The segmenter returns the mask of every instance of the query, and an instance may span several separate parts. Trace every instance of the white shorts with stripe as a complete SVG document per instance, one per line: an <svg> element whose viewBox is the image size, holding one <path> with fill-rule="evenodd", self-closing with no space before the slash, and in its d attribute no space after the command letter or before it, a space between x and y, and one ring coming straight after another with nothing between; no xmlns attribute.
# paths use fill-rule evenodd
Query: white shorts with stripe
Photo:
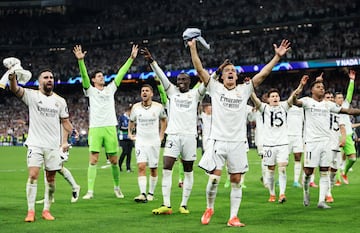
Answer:
<svg viewBox="0 0 360 233"><path fill-rule="evenodd" d="M56 171L61 169L62 168L62 164L63 162L60 157L60 151L57 147L57 149L42 148L33 146L28 146L27 155L27 166L30 167L41 167L44 165L45 170L50 171Z"/></svg>
<svg viewBox="0 0 360 233"><path fill-rule="evenodd" d="M195 161L196 159L196 153L197 143L196 136L194 135L180 135L171 134L167 135L164 151L164 156L170 156L168 157L178 158L179 155L181 155L182 160L187 161Z"/></svg>
<svg viewBox="0 0 360 233"><path fill-rule="evenodd" d="M332 158L331 151L331 146L329 142L327 141L319 141L315 142L307 142L305 143L304 152L304 167L314 168L319 167L329 167L331 163Z"/></svg>

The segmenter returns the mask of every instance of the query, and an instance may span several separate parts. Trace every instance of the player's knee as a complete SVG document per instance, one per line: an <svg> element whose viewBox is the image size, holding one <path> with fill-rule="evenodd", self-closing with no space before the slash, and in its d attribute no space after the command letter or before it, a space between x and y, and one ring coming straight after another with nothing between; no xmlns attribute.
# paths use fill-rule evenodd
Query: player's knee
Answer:
<svg viewBox="0 0 360 233"><path fill-rule="evenodd" d="M222 177L212 174L210 175L209 176L209 181L214 185L218 185L220 181L220 178Z"/></svg>
<svg viewBox="0 0 360 233"><path fill-rule="evenodd" d="M286 167L284 166L279 166L278 169L279 174L286 174Z"/></svg>
<svg viewBox="0 0 360 233"><path fill-rule="evenodd" d="M329 171L320 171L320 177L327 177L329 175Z"/></svg>

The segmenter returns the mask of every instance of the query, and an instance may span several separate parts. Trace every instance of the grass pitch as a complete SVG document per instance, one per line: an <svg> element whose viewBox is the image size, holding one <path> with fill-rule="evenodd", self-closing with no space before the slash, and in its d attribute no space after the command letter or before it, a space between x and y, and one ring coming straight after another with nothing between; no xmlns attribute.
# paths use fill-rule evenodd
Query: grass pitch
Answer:
<svg viewBox="0 0 360 233"><path fill-rule="evenodd" d="M55 197L55 202L52 206L51 212L57 219L51 223L40 218L43 205L36 205L36 222L27 224L23 221L27 211L25 184L27 179L26 152L25 147L0 147L0 232L89 232L154 232L158 233L185 232L265 232L269 233L296 232L358 232L360 228L360 172L359 163L354 163L353 172L349 173L350 184L334 188L333 192L335 203L331 204L332 208L326 210L316 208L318 197L318 189L311 188L311 204L308 208L302 205L302 189L292 188L293 170L293 156L290 156L290 163L287 170L288 182L286 195L288 200L284 204L268 203L268 190L263 187L259 179L261 175L259 158L254 150L250 150L248 157L251 170L246 174L245 183L247 188L243 190L243 197L238 217L247 225L242 229L226 227L226 223L229 217L229 198L230 188L224 188L225 176L224 173L218 191L215 207L215 212L209 225L205 226L201 225L200 220L202 214L206 207L205 190L208 177L196 164L194 168L194 187L188 205L190 215L183 215L178 212L182 190L177 186L178 176L177 163L174 167L171 201L174 214L167 216L158 216L152 215L151 210L158 207L162 204L161 186L161 162L160 164L159 180L155 193L155 200L144 204L134 202L133 198L139 194L135 158L131 158L133 173L121 172L120 177L121 188L125 196L125 199L116 199L113 192L112 176L110 168L100 169L105 163L105 154L101 154L95 186L94 200L82 200L81 197L87 192L87 178L88 156L87 148L73 148L70 153L70 159L65 165L72 173L81 188L80 197L78 203L70 203L71 195L71 188L61 175L57 174L57 181ZM43 178L41 173L38 184L37 199L42 199L44 191Z"/></svg>

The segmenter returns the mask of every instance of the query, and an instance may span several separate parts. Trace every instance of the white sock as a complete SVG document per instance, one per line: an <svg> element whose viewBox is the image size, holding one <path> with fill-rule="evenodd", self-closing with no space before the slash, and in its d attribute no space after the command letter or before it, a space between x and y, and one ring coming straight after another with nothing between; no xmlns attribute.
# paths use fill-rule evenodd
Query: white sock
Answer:
<svg viewBox="0 0 360 233"><path fill-rule="evenodd" d="M331 191L333 186L334 186L336 178L336 172L332 172L331 170L329 177L329 186L328 191L326 195L327 196L332 196Z"/></svg>
<svg viewBox="0 0 360 233"><path fill-rule="evenodd" d="M45 189L46 190L48 194L46 196L45 194L44 207L43 211L44 210L50 210L51 205L55 190L55 184L53 183L47 183Z"/></svg>
<svg viewBox="0 0 360 233"><path fill-rule="evenodd" d="M303 177L304 180L303 185L303 189L305 192L309 192L310 183L311 177L313 175L309 175L309 176L304 173L303 175L304 179Z"/></svg>
<svg viewBox="0 0 360 233"><path fill-rule="evenodd" d="M170 200L171 189L172 183L172 170L169 170L163 169L162 187L163 200L163 204L168 207L171 207Z"/></svg>
<svg viewBox="0 0 360 233"><path fill-rule="evenodd" d="M141 194L145 193L146 194L147 181L147 177L145 176L139 176L138 179L138 184L140 191Z"/></svg>
<svg viewBox="0 0 360 233"><path fill-rule="evenodd" d="M241 175L241 177L240 184L243 185L245 180L245 173Z"/></svg>
<svg viewBox="0 0 360 233"><path fill-rule="evenodd" d="M319 202L324 201L327 193L329 189L329 172L327 171L320 171L319 189Z"/></svg>
<svg viewBox="0 0 360 233"><path fill-rule="evenodd" d="M275 195L275 189L274 174L274 170L267 169L266 174L267 181L267 185L269 190L270 195Z"/></svg>
<svg viewBox="0 0 360 233"><path fill-rule="evenodd" d="M182 199L181 206L187 206L187 203L191 193L193 185L194 179L193 175L193 171L191 172L184 172L184 179L183 188Z"/></svg>
<svg viewBox="0 0 360 233"><path fill-rule="evenodd" d="M233 217L237 217L241 202L242 198L242 191L241 184L239 183L231 183L230 203L230 219Z"/></svg>
<svg viewBox="0 0 360 233"><path fill-rule="evenodd" d="M286 167L282 166L280 166L278 167L279 181L279 195L284 194L285 194L287 178L286 171Z"/></svg>
<svg viewBox="0 0 360 233"><path fill-rule="evenodd" d="M78 185L75 180L73 176L72 175L72 174L67 168L63 167L59 172L71 186L73 191L75 191L75 190L78 186Z"/></svg>
<svg viewBox="0 0 360 233"><path fill-rule="evenodd" d="M35 210L35 205L37 190L37 180L33 180L31 184L29 178L26 187L26 191L28 207L28 210Z"/></svg>
<svg viewBox="0 0 360 233"><path fill-rule="evenodd" d="M264 160L262 158L261 161L261 168L263 180L265 183L267 178L266 177L266 172L268 169L268 167L264 164Z"/></svg>
<svg viewBox="0 0 360 233"><path fill-rule="evenodd" d="M216 175L209 175L208 183L206 189L207 209L208 208L214 209L214 207L217 191L218 186L221 177Z"/></svg>
<svg viewBox="0 0 360 233"><path fill-rule="evenodd" d="M299 161L295 161L294 164L294 182L299 182L300 175L301 171L301 162Z"/></svg>
<svg viewBox="0 0 360 233"><path fill-rule="evenodd" d="M158 180L158 176L155 177L151 176L149 178L149 192L150 194L154 194L155 188L157 184Z"/></svg>

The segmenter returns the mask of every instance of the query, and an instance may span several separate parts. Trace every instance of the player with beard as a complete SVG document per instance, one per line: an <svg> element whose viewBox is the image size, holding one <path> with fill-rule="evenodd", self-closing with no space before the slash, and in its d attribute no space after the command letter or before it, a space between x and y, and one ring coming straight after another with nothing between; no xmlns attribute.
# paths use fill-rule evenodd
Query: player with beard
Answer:
<svg viewBox="0 0 360 233"><path fill-rule="evenodd" d="M35 203L37 191L37 184L40 168L44 165L46 173L48 195L44 202L44 208L42 212L42 218L50 221L55 219L50 212L51 201L55 190L55 173L60 170L62 166L59 147L61 146L63 150L67 150L68 144L64 144L60 133L62 124L67 133L71 133L73 129L69 117L66 101L64 99L53 92L54 84L54 78L51 70L47 69L40 72L38 78L39 86L39 90L34 90L18 86L15 73L9 75L10 90L28 106L29 110L29 130L28 137L25 142L27 149L27 162L29 175L26 187L26 192L28 207L28 213L25 219L26 222L35 222Z"/></svg>
<svg viewBox="0 0 360 233"><path fill-rule="evenodd" d="M166 115L164 108L159 102L152 101L153 93L152 87L148 84L144 84L141 89L141 94L142 102L136 103L132 108L130 115L130 120L128 130L128 135L131 140L135 141L135 151L138 168L138 183L140 190L140 195L134 198L134 201L145 203L154 199L154 193L158 178L157 168L159 159L161 142L164 138L164 134L167 122ZM146 190L147 184L146 169L146 163L150 169L149 186L149 190L147 194ZM133 133L136 127L136 137Z"/></svg>

